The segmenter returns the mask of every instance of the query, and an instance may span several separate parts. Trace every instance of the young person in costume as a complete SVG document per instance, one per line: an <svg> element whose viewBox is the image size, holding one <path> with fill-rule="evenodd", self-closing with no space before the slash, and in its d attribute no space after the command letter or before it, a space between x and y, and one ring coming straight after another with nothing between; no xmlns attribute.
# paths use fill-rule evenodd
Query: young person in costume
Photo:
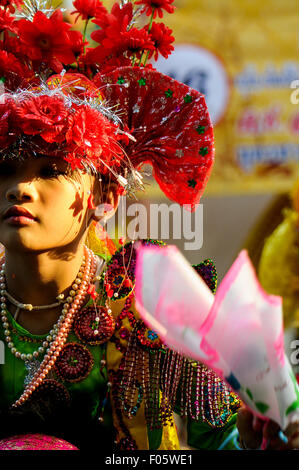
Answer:
<svg viewBox="0 0 299 470"><path fill-rule="evenodd" d="M164 25L153 21L156 16L173 10L172 0L125 2L116 3L109 14L100 2L75 0L74 5L79 16L100 26L91 36L99 45L91 48L80 32L72 30L59 10L54 11L43 1L26 0L14 18L12 2L5 2L0 11L2 35L0 62L3 90L0 110L0 240L4 247L0 271L1 317L0 338L5 346L4 362L0 368L1 448L69 448L90 449L100 441L103 449L179 449L179 444L173 420L174 411L187 418L188 444L194 448L236 448L236 412L240 401L210 370L167 349L155 334L142 323L134 305L134 275L135 253L133 242L122 244L117 251L112 244L105 248L97 236L97 223L104 216L105 204L112 206L111 215L117 208L120 195L130 194L143 187L140 169L144 163L152 163L156 180L169 199L194 209L206 185L214 160L213 131L203 95L147 66L146 59L161 52L166 57L172 50L172 32ZM216 272L212 262L208 260L194 267L214 292L216 287ZM141 29L136 26L137 15L144 12L151 17L149 25ZM162 244L147 239L144 243Z"/></svg>

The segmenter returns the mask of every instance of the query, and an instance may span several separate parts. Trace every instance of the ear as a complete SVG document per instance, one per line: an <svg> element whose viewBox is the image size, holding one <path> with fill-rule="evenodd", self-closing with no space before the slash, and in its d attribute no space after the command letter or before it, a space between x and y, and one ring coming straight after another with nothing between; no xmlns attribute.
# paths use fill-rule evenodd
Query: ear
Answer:
<svg viewBox="0 0 299 470"><path fill-rule="evenodd" d="M112 217L113 217L118 207L120 199L120 195L118 191L119 186L114 182L104 183L104 184L99 181L95 184L94 197L94 204L96 207L92 214L92 220L99 221L103 219L107 220Z"/></svg>

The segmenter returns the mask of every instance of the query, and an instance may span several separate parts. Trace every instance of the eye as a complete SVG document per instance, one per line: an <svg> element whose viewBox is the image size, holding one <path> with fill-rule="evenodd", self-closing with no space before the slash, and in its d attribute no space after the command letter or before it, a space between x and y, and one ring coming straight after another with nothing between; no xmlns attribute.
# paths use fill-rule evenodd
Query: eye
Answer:
<svg viewBox="0 0 299 470"><path fill-rule="evenodd" d="M14 165L10 162L4 161L6 162L0 162L0 177L5 177L14 175L16 170Z"/></svg>
<svg viewBox="0 0 299 470"><path fill-rule="evenodd" d="M40 177L42 178L46 178L50 179L52 178L56 178L59 176L66 176L66 171L60 170L54 166L50 165L45 165L47 166L43 166L40 170Z"/></svg>

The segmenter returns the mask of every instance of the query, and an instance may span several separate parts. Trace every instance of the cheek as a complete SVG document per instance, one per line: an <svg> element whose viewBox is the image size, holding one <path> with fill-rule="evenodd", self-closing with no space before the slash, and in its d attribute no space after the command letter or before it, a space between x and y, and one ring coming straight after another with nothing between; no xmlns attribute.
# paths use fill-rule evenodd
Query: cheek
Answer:
<svg viewBox="0 0 299 470"><path fill-rule="evenodd" d="M83 188L79 186L75 187L70 183L69 186L64 188L64 192L57 193L53 192L52 196L53 198L53 202L52 206L51 213L55 215L55 219L59 219L63 225L70 221L75 224L78 223L82 223L83 220L86 213L87 205L86 195Z"/></svg>
<svg viewBox="0 0 299 470"><path fill-rule="evenodd" d="M80 192L78 191L73 199L73 201L69 207L69 208L72 212L73 217L82 216L82 214L84 210L84 195L82 191Z"/></svg>

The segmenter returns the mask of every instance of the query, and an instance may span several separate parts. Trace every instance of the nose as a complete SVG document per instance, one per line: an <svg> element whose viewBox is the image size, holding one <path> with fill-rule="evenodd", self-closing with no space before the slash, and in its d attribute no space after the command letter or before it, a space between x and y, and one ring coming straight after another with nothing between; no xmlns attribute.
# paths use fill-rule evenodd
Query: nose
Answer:
<svg viewBox="0 0 299 470"><path fill-rule="evenodd" d="M36 192L34 186L31 182L18 182L20 183L16 183L8 189L6 193L6 197L7 201L12 202L33 202L36 198Z"/></svg>

